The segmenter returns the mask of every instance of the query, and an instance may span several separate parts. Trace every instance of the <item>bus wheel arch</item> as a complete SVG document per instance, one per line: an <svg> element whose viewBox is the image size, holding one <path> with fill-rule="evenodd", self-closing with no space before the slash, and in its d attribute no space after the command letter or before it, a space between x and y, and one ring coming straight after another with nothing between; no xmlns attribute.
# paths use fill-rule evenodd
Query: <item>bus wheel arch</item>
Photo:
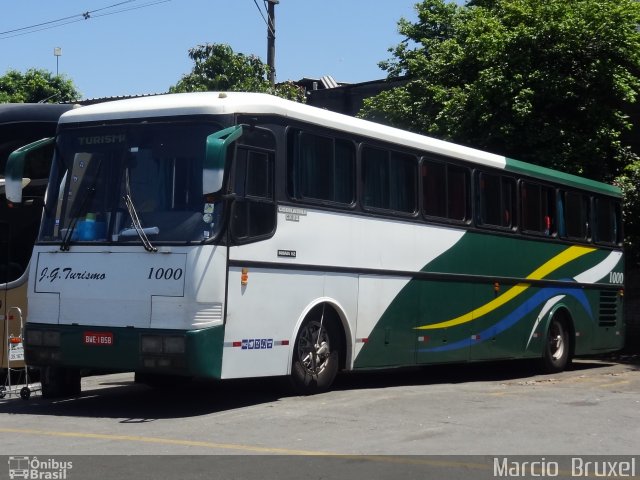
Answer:
<svg viewBox="0 0 640 480"><path fill-rule="evenodd" d="M561 305L551 311L548 317L548 321L545 330L541 361L542 370L547 373L557 373L566 369L570 364L572 360L575 348L575 329L572 317L568 309Z"/></svg>
<svg viewBox="0 0 640 480"><path fill-rule="evenodd" d="M290 380L294 389L297 393L308 395L328 390L332 384L339 370L344 369L346 364L347 341L344 312L334 303L326 300L318 302L306 309L299 322L292 347Z"/></svg>

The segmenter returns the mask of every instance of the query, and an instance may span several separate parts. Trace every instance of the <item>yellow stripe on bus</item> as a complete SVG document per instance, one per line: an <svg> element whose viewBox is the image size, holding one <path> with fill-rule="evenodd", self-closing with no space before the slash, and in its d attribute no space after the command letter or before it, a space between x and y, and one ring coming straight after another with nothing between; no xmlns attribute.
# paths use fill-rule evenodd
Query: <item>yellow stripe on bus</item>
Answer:
<svg viewBox="0 0 640 480"><path fill-rule="evenodd" d="M502 306L527 290L531 285L523 282L514 286L498 297L476 309L453 319L438 323L417 327L418 330L424 330L451 327L472 321L485 315ZM588 253L595 251L595 248L579 246L571 246L542 265L525 278L533 281L542 279L554 271L572 261Z"/></svg>

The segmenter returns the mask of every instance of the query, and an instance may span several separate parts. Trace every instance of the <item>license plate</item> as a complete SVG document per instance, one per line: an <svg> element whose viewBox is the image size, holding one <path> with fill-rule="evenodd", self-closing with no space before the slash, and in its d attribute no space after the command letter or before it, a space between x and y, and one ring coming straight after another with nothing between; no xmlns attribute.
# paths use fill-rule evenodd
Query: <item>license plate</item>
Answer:
<svg viewBox="0 0 640 480"><path fill-rule="evenodd" d="M113 332L84 332L83 337L83 343L86 345L98 345L96 346L104 345L108 346L113 345Z"/></svg>

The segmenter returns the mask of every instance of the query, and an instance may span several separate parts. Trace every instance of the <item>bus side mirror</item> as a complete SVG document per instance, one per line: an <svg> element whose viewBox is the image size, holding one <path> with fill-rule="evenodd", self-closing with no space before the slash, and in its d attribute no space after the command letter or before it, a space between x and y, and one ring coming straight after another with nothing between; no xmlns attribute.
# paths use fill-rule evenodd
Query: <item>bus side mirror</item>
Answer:
<svg viewBox="0 0 640 480"><path fill-rule="evenodd" d="M20 148L11 153L7 161L5 173L5 192L7 201L16 204L22 203L22 189L28 183L28 179L23 179L24 167L28 155L50 145L55 141L54 136L36 141Z"/></svg>
<svg viewBox="0 0 640 480"><path fill-rule="evenodd" d="M218 192L222 187L224 171L227 155L228 147L241 136L243 130L241 125L237 125L219 131L208 136L206 140L206 148L205 159L203 167L203 195Z"/></svg>

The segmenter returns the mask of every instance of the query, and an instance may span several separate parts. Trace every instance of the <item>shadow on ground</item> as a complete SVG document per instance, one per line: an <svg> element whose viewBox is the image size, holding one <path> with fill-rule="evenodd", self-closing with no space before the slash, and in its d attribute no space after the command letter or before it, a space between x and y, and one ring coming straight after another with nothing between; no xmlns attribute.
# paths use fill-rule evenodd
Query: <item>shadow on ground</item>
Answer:
<svg viewBox="0 0 640 480"><path fill-rule="evenodd" d="M79 397L53 400L44 399L36 394L28 401L17 399L0 401L0 414L62 416L96 418L114 418L123 423L143 423L160 419L193 417L274 402L295 395L290 391L287 379L277 378L243 380L178 382L168 384L161 388L153 388L134 382L132 376L108 376L88 378L89 384ZM340 374L336 380L333 390L338 391L391 388L395 387L512 380L540 376L536 362L520 361L511 361L419 367ZM602 357L574 363L570 371L596 370L620 363L628 363L640 369L640 360L637 356Z"/></svg>

